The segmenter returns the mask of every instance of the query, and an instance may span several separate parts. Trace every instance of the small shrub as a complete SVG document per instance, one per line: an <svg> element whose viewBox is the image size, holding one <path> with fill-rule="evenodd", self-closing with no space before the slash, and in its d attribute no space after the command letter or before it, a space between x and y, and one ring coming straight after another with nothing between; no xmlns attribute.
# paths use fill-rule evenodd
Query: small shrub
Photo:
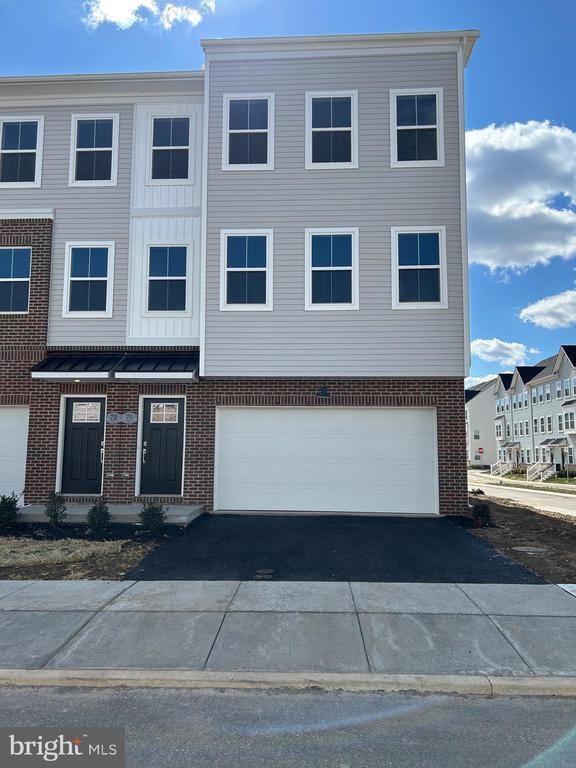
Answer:
<svg viewBox="0 0 576 768"><path fill-rule="evenodd" d="M558 470L556 474L556 477L560 479L567 479L568 477L568 473L566 469L561 469L563 470Z"/></svg>
<svg viewBox="0 0 576 768"><path fill-rule="evenodd" d="M19 518L18 503L18 496L14 493L7 495L0 495L0 529L7 528L14 526Z"/></svg>
<svg viewBox="0 0 576 768"><path fill-rule="evenodd" d="M477 488L475 489L473 489L470 493L470 495L478 496L481 495L485 495L483 491L481 489Z"/></svg>
<svg viewBox="0 0 576 768"><path fill-rule="evenodd" d="M87 518L88 527L95 535L102 535L108 530L112 517L109 511L106 499L102 498L88 511Z"/></svg>
<svg viewBox="0 0 576 768"><path fill-rule="evenodd" d="M494 525L490 506L483 501L472 506L471 516L472 522L472 527L477 528L485 528L492 527Z"/></svg>
<svg viewBox="0 0 576 768"><path fill-rule="evenodd" d="M143 530L152 533L157 532L165 524L166 518L166 508L160 503L152 502L145 504L138 514Z"/></svg>
<svg viewBox="0 0 576 768"><path fill-rule="evenodd" d="M51 493L45 506L45 514L49 521L50 525L56 528L60 526L67 517L65 499L62 494L53 492Z"/></svg>

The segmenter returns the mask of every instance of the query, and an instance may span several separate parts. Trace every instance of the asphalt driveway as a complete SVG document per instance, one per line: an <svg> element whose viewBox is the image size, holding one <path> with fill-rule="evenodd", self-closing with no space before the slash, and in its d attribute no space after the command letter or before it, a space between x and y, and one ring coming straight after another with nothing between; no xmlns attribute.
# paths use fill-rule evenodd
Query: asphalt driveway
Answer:
<svg viewBox="0 0 576 768"><path fill-rule="evenodd" d="M125 575L125 579L146 580L239 580L312 581L509 583L541 583L542 579L527 569L500 554L488 544L476 538L458 523L445 518L422 518L418 519L344 516L205 515L198 518L177 536L172 536Z"/></svg>

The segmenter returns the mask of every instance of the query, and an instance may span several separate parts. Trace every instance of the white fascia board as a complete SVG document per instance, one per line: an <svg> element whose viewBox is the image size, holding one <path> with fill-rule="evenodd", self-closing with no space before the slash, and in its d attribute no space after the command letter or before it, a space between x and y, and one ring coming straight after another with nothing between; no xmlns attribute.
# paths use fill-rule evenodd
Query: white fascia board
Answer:
<svg viewBox="0 0 576 768"><path fill-rule="evenodd" d="M0 220L25 219L54 219L54 209L0 209Z"/></svg>
<svg viewBox="0 0 576 768"><path fill-rule="evenodd" d="M109 371L103 372L49 372L37 371L31 373L31 378L35 379L54 380L80 380L85 381L109 379Z"/></svg>
<svg viewBox="0 0 576 768"><path fill-rule="evenodd" d="M193 372L176 372L172 373L166 372L161 373L147 372L142 373L126 372L118 372L113 375L115 379L139 381L149 381L153 382L158 380L179 381L193 381L198 379L197 371Z"/></svg>

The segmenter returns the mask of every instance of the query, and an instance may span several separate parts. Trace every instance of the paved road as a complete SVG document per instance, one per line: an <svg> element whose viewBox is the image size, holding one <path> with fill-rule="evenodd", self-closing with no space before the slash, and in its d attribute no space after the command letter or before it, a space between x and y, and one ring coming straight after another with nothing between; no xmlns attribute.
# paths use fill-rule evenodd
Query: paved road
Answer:
<svg viewBox="0 0 576 768"><path fill-rule="evenodd" d="M39 689L0 688L0 724L8 726L124 726L127 730L127 768L323 768L521 768L573 768L576 745L576 700L542 699L493 699L435 696L334 693L225 692L172 690Z"/></svg>
<svg viewBox="0 0 576 768"><path fill-rule="evenodd" d="M480 488L485 494L497 499L510 499L539 510L576 516L576 495L572 495L512 487L502 486L487 483L483 484L472 481L468 483L470 488Z"/></svg>

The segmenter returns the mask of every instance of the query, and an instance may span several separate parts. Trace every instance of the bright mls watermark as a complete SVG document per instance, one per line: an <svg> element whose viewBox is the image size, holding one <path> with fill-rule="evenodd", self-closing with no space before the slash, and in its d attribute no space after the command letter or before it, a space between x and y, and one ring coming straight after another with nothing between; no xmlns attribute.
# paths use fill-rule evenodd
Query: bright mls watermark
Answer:
<svg viewBox="0 0 576 768"><path fill-rule="evenodd" d="M44 727L40 728L11 728L1 727L0 732L0 768L35 768L48 765L65 766L84 768L125 768L125 736L123 728L69 728L61 729Z"/></svg>

